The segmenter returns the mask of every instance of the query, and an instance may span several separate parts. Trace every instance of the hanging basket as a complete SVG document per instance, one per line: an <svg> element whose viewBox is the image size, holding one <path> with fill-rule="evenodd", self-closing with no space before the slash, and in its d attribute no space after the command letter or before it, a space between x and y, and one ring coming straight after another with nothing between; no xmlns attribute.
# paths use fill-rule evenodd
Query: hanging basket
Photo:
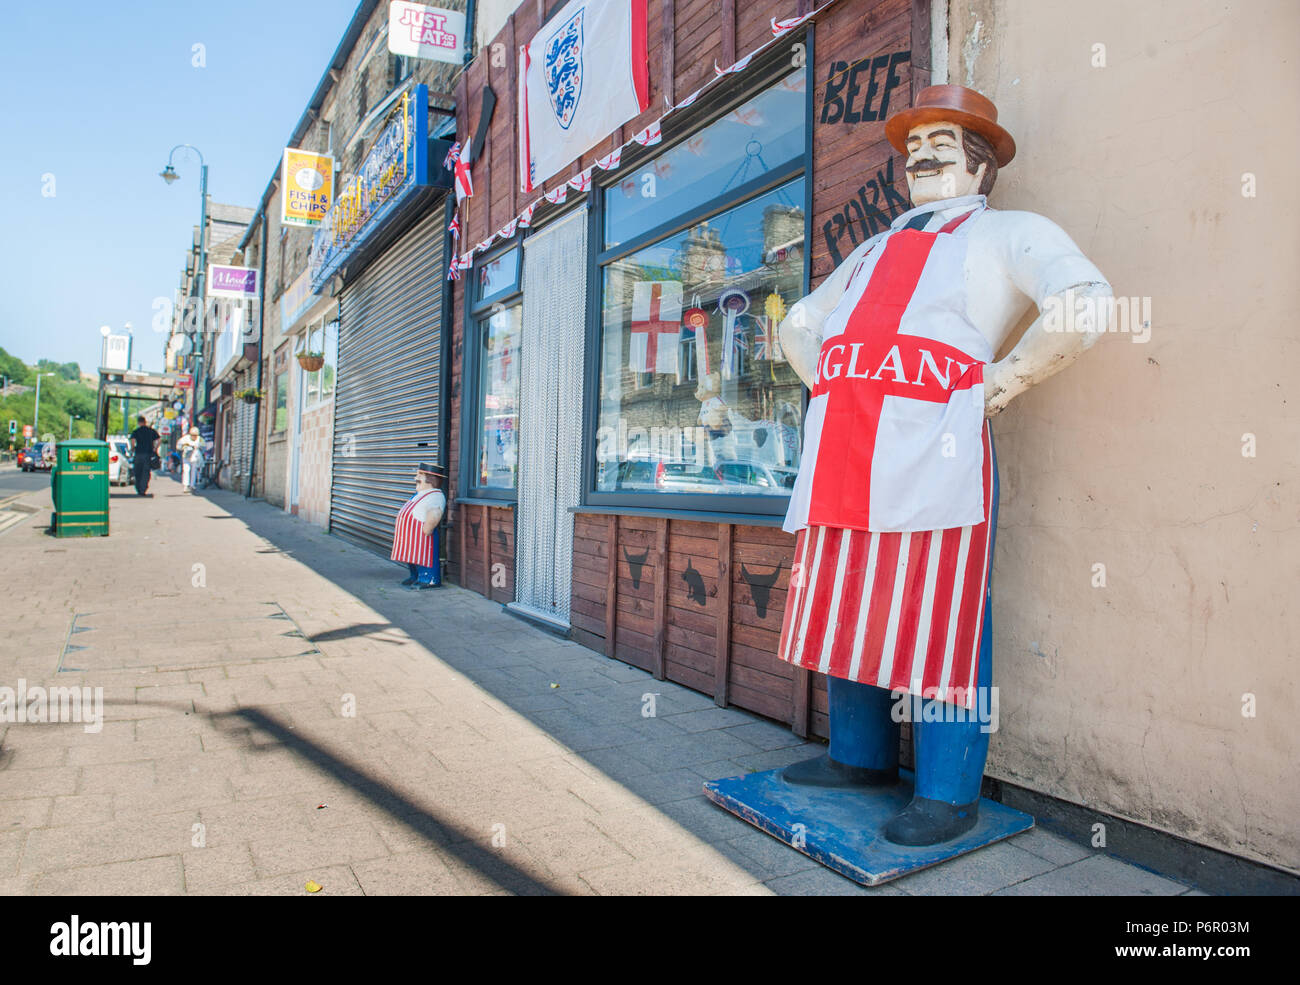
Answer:
<svg viewBox="0 0 1300 985"><path fill-rule="evenodd" d="M308 372L315 372L320 370L324 364L324 358L323 354L303 353L297 354L297 360L302 369Z"/></svg>
<svg viewBox="0 0 1300 985"><path fill-rule="evenodd" d="M256 390L243 390L234 395L248 404L254 404L260 401L262 395Z"/></svg>

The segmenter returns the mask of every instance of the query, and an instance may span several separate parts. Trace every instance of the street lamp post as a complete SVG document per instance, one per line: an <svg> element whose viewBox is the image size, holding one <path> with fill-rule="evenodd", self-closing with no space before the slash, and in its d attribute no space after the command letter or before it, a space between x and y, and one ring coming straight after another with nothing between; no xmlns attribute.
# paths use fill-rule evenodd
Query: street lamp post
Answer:
<svg viewBox="0 0 1300 985"><path fill-rule="evenodd" d="M39 411L41 380L43 377L57 375L51 371L48 373L36 373L37 380L34 413L33 432L36 440L40 440L39 423Z"/></svg>
<svg viewBox="0 0 1300 985"><path fill-rule="evenodd" d="M194 414L198 413L199 387L202 386L205 394L207 389L203 376L204 335L205 331L206 309L204 294L206 270L206 210L208 169L200 151L191 145L181 143L172 149L166 166L159 175L169 185L180 177L174 170L172 162L176 151L183 148L191 150L198 156L201 167L200 187L201 197L198 270L197 275L197 292L200 308L199 328L195 342L193 369L194 381Z"/></svg>
<svg viewBox="0 0 1300 985"><path fill-rule="evenodd" d="M70 440L72 436L72 425L74 419L82 419L82 415L69 415L68 430L68 439Z"/></svg>

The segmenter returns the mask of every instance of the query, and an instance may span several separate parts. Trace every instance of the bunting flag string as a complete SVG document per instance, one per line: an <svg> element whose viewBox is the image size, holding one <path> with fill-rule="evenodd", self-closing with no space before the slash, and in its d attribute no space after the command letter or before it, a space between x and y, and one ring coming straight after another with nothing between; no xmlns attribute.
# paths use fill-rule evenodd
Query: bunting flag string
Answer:
<svg viewBox="0 0 1300 985"><path fill-rule="evenodd" d="M653 146L661 142L662 136L661 120L657 120L641 131L633 136L632 140L636 143L642 146Z"/></svg>
<svg viewBox="0 0 1300 985"><path fill-rule="evenodd" d="M746 56L727 68L720 68L715 59L714 64L715 76L720 77L742 71L747 67L757 51Z"/></svg>
<svg viewBox="0 0 1300 985"><path fill-rule="evenodd" d="M771 27L774 37L778 37L793 30L803 23L823 8L817 8L819 9L797 17L780 20L773 18L771 20Z"/></svg>
<svg viewBox="0 0 1300 985"><path fill-rule="evenodd" d="M470 269L475 255L483 252L499 239L508 239L520 228L530 228L535 211L544 202L554 205L564 205L569 188L585 193L591 188L594 168L611 173L621 168L623 151L633 144L645 147L657 146L663 140L662 121L675 111L689 107L708 89L726 76L745 71L753 59L782 37L833 5L837 0L827 0L822 5L804 15L783 19L771 18L772 38L728 67L722 68L714 61L714 77L675 105L665 100L666 109L662 115L621 145L557 187L531 202L510 222L451 263L448 278L452 280L460 280L460 271ZM454 172L458 201L473 194L468 165L464 160L460 142L456 142L447 156L446 167ZM749 347L741 338L735 338L734 348L743 351ZM459 240L458 216L453 219L453 238ZM724 364L728 359L724 346Z"/></svg>
<svg viewBox="0 0 1300 985"><path fill-rule="evenodd" d="M594 166L606 171L613 171L619 169L623 147L621 146L604 157L597 160Z"/></svg>
<svg viewBox="0 0 1300 985"><path fill-rule="evenodd" d="M589 190L591 183L592 167L589 166L577 175L568 180L567 185L580 192L585 192Z"/></svg>

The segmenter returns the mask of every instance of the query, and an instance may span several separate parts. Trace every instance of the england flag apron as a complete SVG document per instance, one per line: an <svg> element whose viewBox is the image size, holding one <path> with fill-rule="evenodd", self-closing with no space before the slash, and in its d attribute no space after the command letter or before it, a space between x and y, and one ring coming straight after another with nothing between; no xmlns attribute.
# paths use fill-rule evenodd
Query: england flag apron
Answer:
<svg viewBox="0 0 1300 985"><path fill-rule="evenodd" d="M930 233L910 228L892 232L863 259L827 322L807 416L805 447L784 528L799 534L779 653L784 661L836 677L940 699L970 708L974 701L985 600L991 566L989 526L994 491L992 435L984 418L983 365L993 357L988 341L967 318L964 267L970 218L983 210L979 206Z"/></svg>

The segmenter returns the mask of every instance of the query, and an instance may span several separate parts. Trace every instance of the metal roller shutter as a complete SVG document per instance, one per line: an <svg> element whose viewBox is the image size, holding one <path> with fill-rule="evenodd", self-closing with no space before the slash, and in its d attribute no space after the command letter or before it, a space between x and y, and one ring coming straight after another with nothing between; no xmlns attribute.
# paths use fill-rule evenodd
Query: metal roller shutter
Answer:
<svg viewBox="0 0 1300 985"><path fill-rule="evenodd" d="M441 204L367 267L343 292L340 313L330 525L332 532L362 546L387 554L391 549L394 517L414 491L413 472L420 461L439 462L442 448L441 409L441 329L445 279L445 205Z"/></svg>

